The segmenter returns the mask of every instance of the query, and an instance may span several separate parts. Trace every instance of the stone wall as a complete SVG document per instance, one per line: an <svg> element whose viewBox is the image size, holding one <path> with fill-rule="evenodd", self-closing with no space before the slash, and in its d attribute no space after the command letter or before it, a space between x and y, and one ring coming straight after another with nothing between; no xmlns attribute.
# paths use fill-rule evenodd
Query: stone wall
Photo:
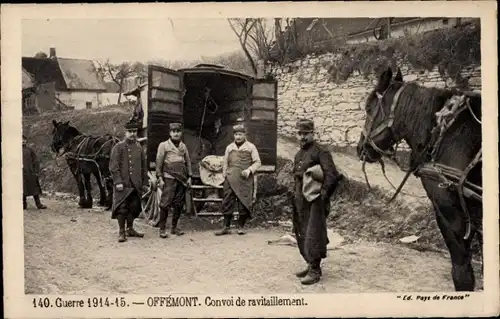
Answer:
<svg viewBox="0 0 500 319"><path fill-rule="evenodd" d="M363 74L359 74L355 71L346 81L340 84L328 82L328 67L336 56L332 54L326 54L319 56L309 56L301 60L282 66L268 64L265 71L272 73L278 79L278 130L280 135L295 137L295 124L298 118L313 118L317 129L317 139L323 143L340 147L355 147L359 138L365 118L364 107L365 100L376 82L376 77L373 73L366 78ZM425 86L446 88L455 86L452 79L443 79L436 68L430 72L413 69L407 61L399 59L398 64L401 70L405 81L415 81ZM472 65L462 71L462 76L469 79L470 90L481 91L481 67Z"/></svg>

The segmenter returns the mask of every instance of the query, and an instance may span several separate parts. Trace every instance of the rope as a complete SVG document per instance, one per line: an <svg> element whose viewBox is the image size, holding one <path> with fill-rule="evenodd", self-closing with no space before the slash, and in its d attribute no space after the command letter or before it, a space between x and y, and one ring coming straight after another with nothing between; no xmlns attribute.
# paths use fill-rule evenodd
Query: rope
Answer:
<svg viewBox="0 0 500 319"><path fill-rule="evenodd" d="M396 192L393 196L389 201L390 202L396 197L398 193L409 196L417 198L427 198L427 196L424 196L407 193L395 187L392 183L388 178L386 174L385 168L385 164L381 157L381 159L379 161L383 175L386 180L392 187ZM409 170L410 174L407 173L401 184L404 185L408 178L411 174L411 170L410 172Z"/></svg>

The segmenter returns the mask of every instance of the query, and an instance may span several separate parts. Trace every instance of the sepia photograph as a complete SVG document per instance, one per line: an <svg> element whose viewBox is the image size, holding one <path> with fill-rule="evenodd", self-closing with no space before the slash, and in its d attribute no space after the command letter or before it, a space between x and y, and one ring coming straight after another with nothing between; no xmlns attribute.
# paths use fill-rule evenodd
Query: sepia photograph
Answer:
<svg viewBox="0 0 500 319"><path fill-rule="evenodd" d="M453 16L393 15L370 17L277 16L274 10L272 15L183 18L181 14L164 17L151 17L21 18L19 23L20 47L16 51L21 83L10 84L21 118L18 197L8 199L23 212L9 211L22 217L21 233L23 262L25 305L41 313L55 309L133 306L118 296L143 295L142 307L244 307L307 308L314 303L306 297L321 294L394 293L393 302L434 299L451 308L474 293L485 293L485 260L496 263L493 273L498 275L498 260L484 255L486 225L483 212L485 176L497 174L483 168L484 128L482 114L498 107L483 101L486 68L484 64L484 21L478 16ZM7 120L2 106L2 140L11 139L4 123L19 120L14 116ZM2 65L6 46L2 29ZM490 236L499 237L496 223ZM204 297L169 297L178 294ZM240 294L252 295L241 302Z"/></svg>

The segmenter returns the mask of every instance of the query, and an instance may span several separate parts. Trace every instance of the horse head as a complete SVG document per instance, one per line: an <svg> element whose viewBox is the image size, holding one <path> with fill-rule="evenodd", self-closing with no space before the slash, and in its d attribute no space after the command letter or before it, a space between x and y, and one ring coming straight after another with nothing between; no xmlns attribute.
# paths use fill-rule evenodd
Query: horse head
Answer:
<svg viewBox="0 0 500 319"><path fill-rule="evenodd" d="M357 153L359 158L369 163L377 162L383 155L391 155L394 150L393 147L399 140L392 130L392 123L394 119L394 107L396 96L403 83L403 78L399 67L397 73L393 80L393 73L390 67L381 74L375 87L369 95L365 105L366 117L363 130L360 136L357 147Z"/></svg>
<svg viewBox="0 0 500 319"><path fill-rule="evenodd" d="M69 125L69 121L65 122L57 122L56 120L52 120L54 128L53 126L52 134L53 136L51 146L52 151L57 154L62 150L68 148L71 142L74 137L80 134L78 130L74 126Z"/></svg>

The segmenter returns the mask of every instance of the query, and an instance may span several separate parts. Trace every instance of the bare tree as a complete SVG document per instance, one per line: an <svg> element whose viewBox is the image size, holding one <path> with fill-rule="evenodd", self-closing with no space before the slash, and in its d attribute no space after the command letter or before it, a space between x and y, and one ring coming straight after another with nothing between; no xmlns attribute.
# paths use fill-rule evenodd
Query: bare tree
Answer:
<svg viewBox="0 0 500 319"><path fill-rule="evenodd" d="M254 19L247 18L243 19L228 19L229 24L233 31L237 36L239 40L241 46L251 66L254 75L257 75L258 71L257 72L257 67L251 54L248 48L248 36L250 31L254 26L257 20Z"/></svg>
<svg viewBox="0 0 500 319"><path fill-rule="evenodd" d="M295 19L291 18L281 19L283 18L274 18L274 35L275 41L272 58L280 64L288 61L290 53L294 53L299 50L298 36L296 31L295 24ZM273 46L271 45L270 51Z"/></svg>
<svg viewBox="0 0 500 319"><path fill-rule="evenodd" d="M104 78L108 77L119 86L119 95L117 103L118 105L121 101L123 90L124 81L128 78L133 75L139 75L143 76L146 74L146 70L144 64L137 62L134 63L124 62L120 64L113 64L108 60L104 62L97 61L98 67L97 72Z"/></svg>
<svg viewBox="0 0 500 319"><path fill-rule="evenodd" d="M229 25L238 38L243 51L255 76L258 72L255 59L261 59L265 61L269 60L270 50L272 47L275 33L272 26L268 25L266 19L256 19L247 18L243 19L228 19Z"/></svg>

